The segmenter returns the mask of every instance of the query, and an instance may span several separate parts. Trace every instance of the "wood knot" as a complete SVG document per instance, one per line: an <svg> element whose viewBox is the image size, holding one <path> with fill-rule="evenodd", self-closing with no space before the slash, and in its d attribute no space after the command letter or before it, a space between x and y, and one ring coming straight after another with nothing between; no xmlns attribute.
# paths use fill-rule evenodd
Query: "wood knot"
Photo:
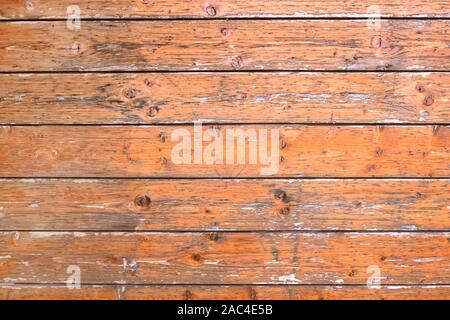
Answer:
<svg viewBox="0 0 450 320"><path fill-rule="evenodd" d="M349 272L348 276L350 277L354 277L356 275L357 271L354 269L353 269Z"/></svg>
<svg viewBox="0 0 450 320"><path fill-rule="evenodd" d="M243 65L243 61L242 57L239 56L234 58L231 61L231 65L233 68L234 69L241 69Z"/></svg>
<svg viewBox="0 0 450 320"><path fill-rule="evenodd" d="M287 146L287 142L283 139L281 137L280 142L280 147L281 149L285 149Z"/></svg>
<svg viewBox="0 0 450 320"><path fill-rule="evenodd" d="M135 89L131 88L127 88L123 90L123 94L126 98L131 99L135 98L137 95L137 91Z"/></svg>
<svg viewBox="0 0 450 320"><path fill-rule="evenodd" d="M202 258L200 254L196 253L193 253L195 254L191 254L193 255L191 256L193 260L197 262L201 261L201 257Z"/></svg>
<svg viewBox="0 0 450 320"><path fill-rule="evenodd" d="M148 207L151 203L151 198L146 195L142 196L137 196L134 201L135 205L139 207Z"/></svg>
<svg viewBox="0 0 450 320"><path fill-rule="evenodd" d="M286 192L285 192L282 190L276 190L274 194L274 198L281 201L286 202L287 196Z"/></svg>
<svg viewBox="0 0 450 320"><path fill-rule="evenodd" d="M384 255L380 257L380 261L385 261L387 259Z"/></svg>
<svg viewBox="0 0 450 320"><path fill-rule="evenodd" d="M376 36L372 38L371 42L371 46L374 48L381 48L383 44L383 40L380 36Z"/></svg>
<svg viewBox="0 0 450 320"><path fill-rule="evenodd" d="M290 208L288 207L284 207L279 210L279 214L285 216L289 214L290 212Z"/></svg>
<svg viewBox="0 0 450 320"><path fill-rule="evenodd" d="M434 102L433 94L432 96L431 94L429 95L428 96L424 98L424 105L429 106L431 106Z"/></svg>
<svg viewBox="0 0 450 320"><path fill-rule="evenodd" d="M219 234L216 232L211 232L208 237L210 239L208 240L214 241L218 241L219 237Z"/></svg>
<svg viewBox="0 0 450 320"><path fill-rule="evenodd" d="M157 116L157 115L159 111L160 110L156 107L150 107L148 111L148 116L153 117Z"/></svg>
<svg viewBox="0 0 450 320"><path fill-rule="evenodd" d="M420 93L426 92L425 91L425 87L423 85L417 84L416 86L416 90Z"/></svg>
<svg viewBox="0 0 450 320"><path fill-rule="evenodd" d="M149 79L145 79L144 82L147 87L151 87L155 84L154 83L153 81Z"/></svg>
<svg viewBox="0 0 450 320"><path fill-rule="evenodd" d="M220 31L223 36L227 36L229 33L228 29L225 27L224 27L220 29Z"/></svg>
<svg viewBox="0 0 450 320"><path fill-rule="evenodd" d="M375 154L378 158L379 157L381 156L383 152L381 148L379 147L378 146L375 150Z"/></svg>
<svg viewBox="0 0 450 320"><path fill-rule="evenodd" d="M165 132L161 132L159 135L159 137L161 141L161 142L165 143L166 141L167 136Z"/></svg>
<svg viewBox="0 0 450 320"><path fill-rule="evenodd" d="M205 8L206 13L210 16L216 16L217 12L216 8L212 5L210 5Z"/></svg>
<svg viewBox="0 0 450 320"><path fill-rule="evenodd" d="M160 163L164 166L166 166L168 162L166 157L160 157Z"/></svg>
<svg viewBox="0 0 450 320"><path fill-rule="evenodd" d="M186 290L184 294L184 298L187 300L190 300L191 299L193 295L191 291L190 290Z"/></svg>

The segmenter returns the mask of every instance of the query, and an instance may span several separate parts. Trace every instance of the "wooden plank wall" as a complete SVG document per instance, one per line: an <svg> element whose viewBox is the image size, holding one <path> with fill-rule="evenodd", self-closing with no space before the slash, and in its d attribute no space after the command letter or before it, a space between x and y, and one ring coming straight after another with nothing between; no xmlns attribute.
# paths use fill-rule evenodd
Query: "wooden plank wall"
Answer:
<svg viewBox="0 0 450 320"><path fill-rule="evenodd" d="M433 0L425 2L406 0L351 1L335 0L299 1L289 0L135 1L77 0L75 9L62 0L2 0L0 10L0 299L450 299L450 2ZM262 164L174 164L170 156L176 144L171 138L175 129L194 134L194 124L199 120L222 137L228 129L256 130L279 129L279 169L271 176L261 175ZM72 290L65 285L74 265L80 269L81 286ZM376 271L380 286L370 285ZM73 20L71 14L79 12L81 21Z"/></svg>

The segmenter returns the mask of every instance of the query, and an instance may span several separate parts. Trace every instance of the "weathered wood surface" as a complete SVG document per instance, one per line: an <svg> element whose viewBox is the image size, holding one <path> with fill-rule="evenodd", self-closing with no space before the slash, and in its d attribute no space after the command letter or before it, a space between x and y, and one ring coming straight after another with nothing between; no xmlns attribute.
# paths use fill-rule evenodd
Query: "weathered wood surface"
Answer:
<svg viewBox="0 0 450 320"><path fill-rule="evenodd" d="M446 300L450 295L450 286L443 285L413 286L382 286L378 289L370 289L365 286L344 286L318 285L314 286L290 285L274 285L266 286L250 285L218 286L192 285L188 286L172 285L168 286L154 285L148 286L142 285L138 286L126 285L94 285L88 286L84 285L79 289L73 291L62 285L16 285L12 286L0 285L0 299L7 300L30 300L39 299L57 300L61 299L66 300L143 300L211 300L215 299L222 300L321 300L325 299L336 300L340 299L345 300L367 299L372 300L395 300L399 299L424 300Z"/></svg>
<svg viewBox="0 0 450 320"><path fill-rule="evenodd" d="M431 0L424 2L405 0L352 1L336 0L318 0L314 1L282 0L275 1L253 0L246 1L232 0L197 1L181 0L163 0L141 1L117 0L112 1L102 0L93 1L87 0L79 0L73 3L80 7L81 18L157 18L161 19L170 18L209 18L226 17L230 18L259 17L352 17L365 17L378 13L383 17L449 17L450 5L447 1ZM62 0L32 0L24 1L10 0L2 0L0 7L0 19L64 19L68 16L67 7L72 4Z"/></svg>
<svg viewBox="0 0 450 320"><path fill-rule="evenodd" d="M173 71L192 70L405 70L450 70L450 48L448 44L449 23L445 20L395 20L383 21L379 30L368 27L366 20L260 20L202 21L84 21L80 30L68 30L66 21L20 22L5 22L0 24L0 71L104 71L169 70Z"/></svg>
<svg viewBox="0 0 450 320"><path fill-rule="evenodd" d="M2 179L0 183L0 230L112 230L123 231L146 230L162 231L173 230L250 230L254 231L271 230L376 230L381 231L404 230L450 230L449 202L450 194L449 180L233 180L80 180L28 179L14 180ZM138 201L147 197L148 201Z"/></svg>
<svg viewBox="0 0 450 320"><path fill-rule="evenodd" d="M450 295L450 196L448 187L450 174L450 58L450 2L434 0L421 3L404 0L356 1L233 0L77 1L82 19L79 30L68 2L57 0L0 1L0 106L0 204L0 299L212 299L448 299ZM250 142L257 138L247 137L245 164L206 164L174 164L171 153L180 140L172 141L173 132L194 134L192 122L200 120L220 139L231 129L280 129L280 138L268 146L280 145L279 168L269 176L262 173L267 164L249 164ZM67 290L68 266L81 268L81 290ZM374 267L380 267L381 289L369 289L366 285ZM186 148L193 158L210 143L205 141L202 149ZM238 149L224 143L223 153Z"/></svg>
<svg viewBox="0 0 450 320"><path fill-rule="evenodd" d="M200 118L203 122L225 123L278 122L296 123L450 123L450 73L280 73L173 73L123 74L0 74L0 124L131 124L192 122Z"/></svg>
<svg viewBox="0 0 450 320"><path fill-rule="evenodd" d="M192 126L82 126L28 126L24 127L6 126L0 128L0 176L5 177L253 177L265 175L286 177L448 177L450 172L449 159L450 127L445 125L437 126L281 126L214 126L212 131L217 133L216 139L224 139L223 164L210 164L204 159L196 165L194 156L190 157L193 164L174 164L173 154L194 154L194 130ZM236 157L242 148L237 149L237 144L227 144L225 139L232 129L240 128L245 132L251 127L257 134L268 128L269 147L268 156L274 156L272 166L263 164L257 157L257 164L249 164L249 144L246 143L247 164L239 164ZM175 152L173 148L183 140L177 136L172 136L176 129L178 134L191 136L191 152ZM279 130L280 142L279 158L271 149L276 144L269 141L274 130ZM212 142L204 142L198 154L202 156L204 149ZM234 150L234 162L231 157L227 158L227 151ZM267 139L260 139L262 146ZM278 172L274 171L279 162Z"/></svg>
<svg viewBox="0 0 450 320"><path fill-rule="evenodd" d="M383 284L448 284L448 275L450 271L450 233L250 233L150 233L16 232L0 232L0 239L0 283L65 283L68 277L67 268L72 265L78 265L81 271L81 282L88 284L103 284L107 283L134 284L290 284L366 284L368 276L367 270L368 266L379 266Z"/></svg>

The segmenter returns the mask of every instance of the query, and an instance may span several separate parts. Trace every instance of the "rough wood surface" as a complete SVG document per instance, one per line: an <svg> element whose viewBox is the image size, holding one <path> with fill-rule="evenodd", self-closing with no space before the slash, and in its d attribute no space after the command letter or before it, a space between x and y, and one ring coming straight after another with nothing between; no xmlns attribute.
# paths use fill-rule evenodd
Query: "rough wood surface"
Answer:
<svg viewBox="0 0 450 320"><path fill-rule="evenodd" d="M70 290L66 286L46 285L16 285L12 286L0 285L0 299L7 300L24 300L33 299L53 300L57 299L72 300L86 300L90 299L97 300L139 300L143 299L152 300L262 300L314 300L331 299L354 300L358 299L383 300L405 299L418 300L445 300L450 294L450 286L383 286L378 289L370 289L365 286L340 286L318 285L314 286L288 285L263 286L253 285L245 286L241 285L235 286L188 286L172 285L168 286L154 285L150 286L114 285L99 285L83 286L76 290Z"/></svg>
<svg viewBox="0 0 450 320"><path fill-rule="evenodd" d="M0 230L115 230L119 231L150 230L158 231L177 230L316 230L377 230L381 231L404 230L450 230L449 207L450 190L449 185L450 180L233 180L70 180L23 179L19 180L0 180ZM142 203L138 200L146 197L150 200Z"/></svg>
<svg viewBox="0 0 450 320"><path fill-rule="evenodd" d="M84 21L80 30L68 30L66 21L22 22L5 22L0 24L0 71L75 71L198 70L410 70L450 70L448 38L449 27L448 20L383 20L380 29L369 28L366 20L241 20L215 21Z"/></svg>
<svg viewBox="0 0 450 320"><path fill-rule="evenodd" d="M450 73L280 73L213 73L83 74L0 74L0 124L128 124L192 122L200 118L203 122L225 123L278 122L293 123L450 123Z"/></svg>
<svg viewBox="0 0 450 320"><path fill-rule="evenodd" d="M0 231L0 299L449 299L450 295L450 101L450 22L450 2L435 0L420 2L407 0L349 1L338 0L298 1L178 0L130 1L80 0L74 3L58 0L0 1ZM183 134L189 134L192 142L184 150L194 164L176 164L173 155ZM225 140L231 129L247 134L244 161L238 161L241 148ZM65 285L74 267L81 270L81 289L69 290ZM200 120L207 135L202 147L193 147L196 136L193 122ZM366 287L377 268L380 272L381 289ZM267 153L260 132L276 133ZM225 157L214 163L210 140L221 140L215 153ZM274 157L271 164L261 160L265 152ZM228 152L234 151L233 160L228 159ZM75 20L79 8L80 26Z"/></svg>
<svg viewBox="0 0 450 320"><path fill-rule="evenodd" d="M179 134L189 134L193 141L194 131L192 126L98 126L91 127L63 126L29 126L23 127L5 126L0 129L0 176L5 177L259 177L272 171L262 172L271 165L262 165L259 157L256 164L239 164L236 158L238 151L235 144L230 145L224 142L223 159L227 156L227 150L234 149L234 164L228 164L224 159L223 164L209 164L203 160L195 165L193 156L191 164L174 164L172 156L174 147L180 144L181 139L173 135L175 128ZM260 125L250 127L257 132L268 129L270 139L273 130L279 130L280 144L279 158L274 158L274 167L279 162L279 169L273 176L288 177L448 177L450 172L449 160L450 126L435 126L274 126ZM241 128L245 133L249 126L213 126L212 131L217 132L217 137L225 137L234 129ZM211 142L203 142L203 149L197 148L201 153ZM250 149L247 142L247 161ZM183 154L193 154L194 150ZM191 142L193 150L195 142Z"/></svg>
<svg viewBox="0 0 450 320"><path fill-rule="evenodd" d="M450 233L266 233L206 233L129 233L0 232L0 283L66 283L68 266L75 265L80 268L81 282L87 284L103 284L107 283L132 284L290 284L367 284L369 266L378 266L382 284L448 284L448 275L450 271Z"/></svg>
<svg viewBox="0 0 450 320"><path fill-rule="evenodd" d="M340 0L317 0L313 1L283 0L272 1L262 0L251 0L247 1L233 0L215 0L211 1L197 0L163 0L141 1L117 0L112 1L102 0L77 0L74 4L78 5L83 18L188 18L247 17L366 17L371 14L378 13L383 17L449 17L450 5L447 1L433 0L423 2L404 0L392 0L364 1L352 0L348 1ZM0 7L0 19L37 19L41 18L50 19L65 19L67 15L67 7L72 4L62 0L30 0L26 1L8 0L2 0Z"/></svg>

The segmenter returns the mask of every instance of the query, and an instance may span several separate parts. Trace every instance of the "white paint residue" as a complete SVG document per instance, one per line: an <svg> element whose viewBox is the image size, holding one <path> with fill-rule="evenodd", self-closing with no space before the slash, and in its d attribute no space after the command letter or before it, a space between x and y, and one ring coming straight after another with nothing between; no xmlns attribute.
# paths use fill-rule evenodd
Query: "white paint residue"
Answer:
<svg viewBox="0 0 450 320"><path fill-rule="evenodd" d="M427 111L423 110L419 112L419 121L424 122L422 121L426 121L426 115L427 117L429 113Z"/></svg>
<svg viewBox="0 0 450 320"><path fill-rule="evenodd" d="M78 207L83 208L92 208L101 209L105 209L108 207L105 205L81 205Z"/></svg>
<svg viewBox="0 0 450 320"><path fill-rule="evenodd" d="M120 286L119 288L118 286L117 292L117 296L118 300L122 300L123 298L123 294L124 294L126 289L125 286Z"/></svg>
<svg viewBox="0 0 450 320"><path fill-rule="evenodd" d="M421 263L425 263L432 262L441 261L444 259L441 257L432 257L428 258L425 258L413 259L414 262Z"/></svg>
<svg viewBox="0 0 450 320"><path fill-rule="evenodd" d="M297 279L295 274L290 274L286 275L277 277L279 278L273 277L270 279L280 281L286 283L300 283L302 282L298 279Z"/></svg>
<svg viewBox="0 0 450 320"><path fill-rule="evenodd" d="M82 232L74 232L74 236L77 237L85 237L89 234Z"/></svg>
<svg viewBox="0 0 450 320"><path fill-rule="evenodd" d="M57 235L62 233L50 232L30 232L29 235L31 239L34 239L45 238Z"/></svg>

